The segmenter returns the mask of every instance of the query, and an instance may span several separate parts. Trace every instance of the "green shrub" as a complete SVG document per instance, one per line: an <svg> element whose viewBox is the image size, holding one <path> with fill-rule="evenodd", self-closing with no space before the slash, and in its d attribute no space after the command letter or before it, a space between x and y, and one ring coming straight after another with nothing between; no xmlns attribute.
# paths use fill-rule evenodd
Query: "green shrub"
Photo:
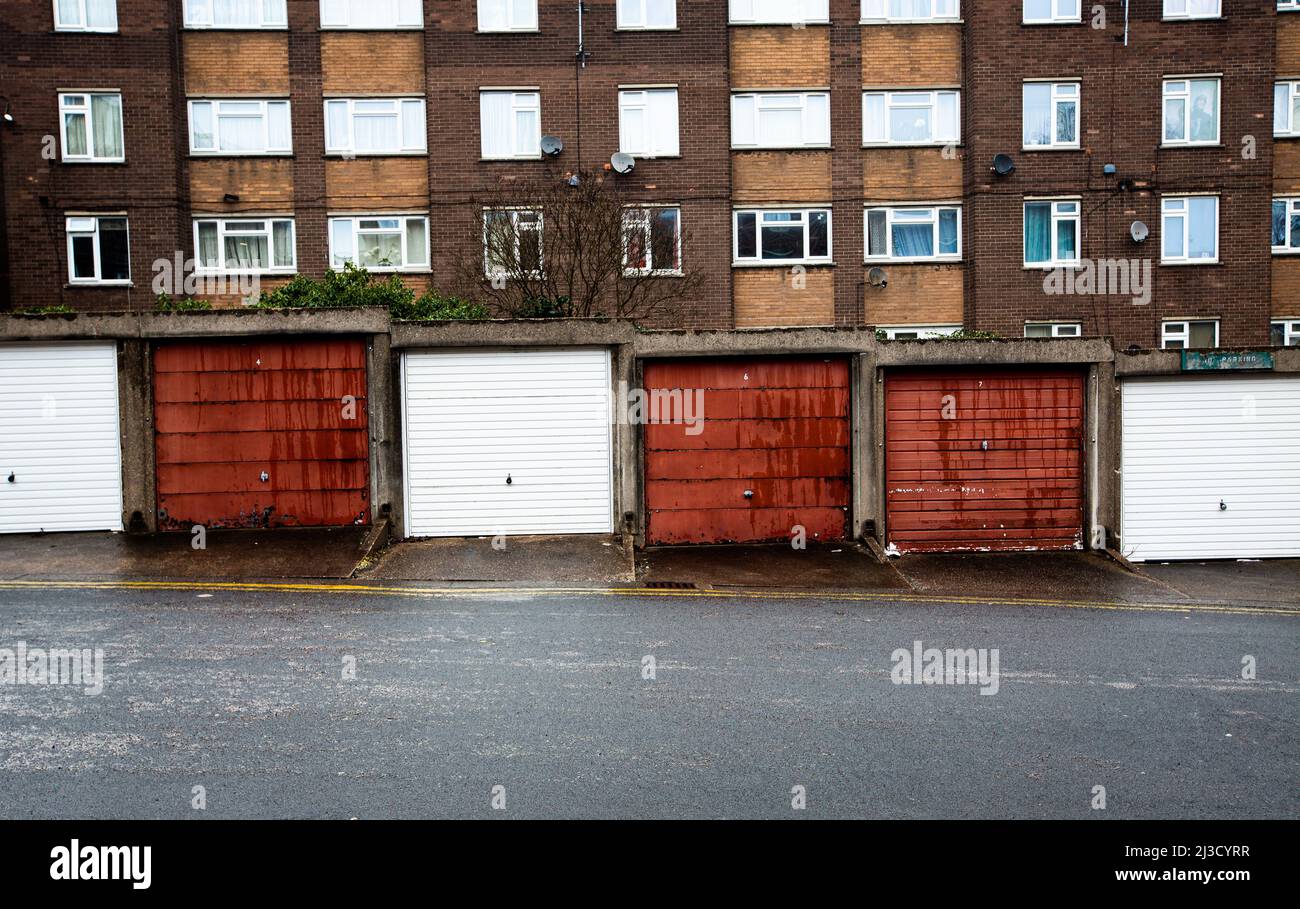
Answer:
<svg viewBox="0 0 1300 909"><path fill-rule="evenodd" d="M568 318L572 316L573 310L571 299L566 296L552 298L540 297L527 299L515 317L523 319L549 319Z"/></svg>
<svg viewBox="0 0 1300 909"><path fill-rule="evenodd" d="M74 308L65 304L57 304L37 307L33 307L17 310L18 313L35 315L40 314L69 314L77 312Z"/></svg>
<svg viewBox="0 0 1300 909"><path fill-rule="evenodd" d="M390 307L390 315L395 320L420 321L455 320L477 320L489 318L488 310L482 304L457 297L445 297L435 291L430 290L408 303L396 303Z"/></svg>
<svg viewBox="0 0 1300 909"><path fill-rule="evenodd" d="M414 299L414 292L403 284L398 275L390 274L382 279L348 262L342 271L327 271L323 279L315 280L302 275L295 276L288 284L261 294L257 306L266 309L322 309L379 307L391 310L395 306L409 306Z"/></svg>
<svg viewBox="0 0 1300 909"><path fill-rule="evenodd" d="M155 311L162 312L176 312L207 311L213 308L211 302L190 297L174 298L163 292L159 292L156 297L155 304Z"/></svg>

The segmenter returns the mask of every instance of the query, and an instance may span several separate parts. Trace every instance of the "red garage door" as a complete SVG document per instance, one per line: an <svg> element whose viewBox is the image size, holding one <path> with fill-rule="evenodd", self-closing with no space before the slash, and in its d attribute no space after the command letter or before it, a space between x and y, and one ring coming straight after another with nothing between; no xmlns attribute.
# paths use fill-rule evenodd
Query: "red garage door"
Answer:
<svg viewBox="0 0 1300 909"><path fill-rule="evenodd" d="M661 422L645 426L647 539L650 544L788 541L795 527L803 526L808 540L845 538L850 492L849 366L845 360L787 358L657 362L645 364L643 375L646 392L669 400L673 391L703 392L703 430L694 435L690 425ZM661 408L658 417L664 421L672 417Z"/></svg>
<svg viewBox="0 0 1300 909"><path fill-rule="evenodd" d="M1081 374L1056 371L1010 372L955 371L891 374L886 379L886 441L887 539L903 551L1008 550L1077 548L1082 544L1084 488L1083 481L1084 378Z"/></svg>
<svg viewBox="0 0 1300 909"><path fill-rule="evenodd" d="M184 531L197 524L207 527L327 526L369 523L367 387L364 343L352 340L252 340L235 342L191 342L162 344L156 349L154 378L159 528Z"/></svg>

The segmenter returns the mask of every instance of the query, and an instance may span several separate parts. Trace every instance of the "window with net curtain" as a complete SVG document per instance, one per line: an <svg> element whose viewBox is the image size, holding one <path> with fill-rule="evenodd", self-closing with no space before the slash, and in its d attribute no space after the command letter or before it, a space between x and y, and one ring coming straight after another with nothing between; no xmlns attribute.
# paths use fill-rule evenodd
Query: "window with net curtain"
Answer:
<svg viewBox="0 0 1300 909"><path fill-rule="evenodd" d="M890 209L886 208L869 209L867 216L867 236L868 258L918 259L956 257L959 253L959 217L957 207L941 208Z"/></svg>
<svg viewBox="0 0 1300 909"><path fill-rule="evenodd" d="M108 31L116 31L117 21L116 0L57 0L56 6L57 14L56 27L60 29L78 29Z"/></svg>
<svg viewBox="0 0 1300 909"><path fill-rule="evenodd" d="M399 270L425 267L428 263L428 222L424 216L376 216L330 219L331 268L341 269L348 263L372 270Z"/></svg>
<svg viewBox="0 0 1300 909"><path fill-rule="evenodd" d="M196 255L198 268L206 270L251 271L291 270L295 263L293 224L292 219L201 219L196 222Z"/></svg>
<svg viewBox="0 0 1300 909"><path fill-rule="evenodd" d="M1077 83L1042 83L1025 83L1023 90L1023 145L1028 148L1057 146L1064 147L1078 146L1078 99L1079 87Z"/></svg>
<svg viewBox="0 0 1300 909"><path fill-rule="evenodd" d="M1078 260L1079 203L1075 201L1041 201L1026 203L1024 207L1024 260L1026 264L1072 263Z"/></svg>
<svg viewBox="0 0 1300 909"><path fill-rule="evenodd" d="M287 24L287 13L286 0L185 0L185 25L192 27L235 27L254 28L268 26L283 26Z"/></svg>
<svg viewBox="0 0 1300 909"><path fill-rule="evenodd" d="M483 158L531 158L540 156L540 95L534 92L486 91L480 93L481 121L481 150Z"/></svg>
<svg viewBox="0 0 1300 909"><path fill-rule="evenodd" d="M64 144L63 155L65 159L119 159L124 158L122 104L120 94L82 94L70 93L59 96L64 116Z"/></svg>

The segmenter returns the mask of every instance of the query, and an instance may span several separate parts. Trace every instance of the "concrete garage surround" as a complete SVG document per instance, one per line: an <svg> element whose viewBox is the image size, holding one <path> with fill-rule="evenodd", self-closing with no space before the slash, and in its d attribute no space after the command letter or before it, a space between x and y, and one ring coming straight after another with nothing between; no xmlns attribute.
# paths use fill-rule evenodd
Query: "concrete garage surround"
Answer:
<svg viewBox="0 0 1300 909"><path fill-rule="evenodd" d="M854 538L887 543L882 466L884 376L892 370L921 367L965 367L1072 366L1086 373L1084 548L1122 548L1119 523L1120 382L1129 375L1179 375L1182 364L1177 350L1117 354L1107 340L1020 339L1001 341L877 341L873 330L816 328L725 331L639 331L634 325L598 320L507 322L391 323L383 310L268 312L255 310L217 310L208 312L131 315L93 314L0 316L0 342L109 339L118 341L120 412L123 443L123 525L133 532L157 529L150 370L152 342L169 339L349 335L366 341L370 413L370 481L373 521L399 531L404 526L399 391L399 352L409 349L600 347L611 352L613 388L639 388L643 363L657 359L829 354L847 356L850 362L852 483L849 527ZM640 427L616 420L613 429L613 491L616 538L643 546L645 526ZM1300 373L1300 348L1272 350L1275 373Z"/></svg>

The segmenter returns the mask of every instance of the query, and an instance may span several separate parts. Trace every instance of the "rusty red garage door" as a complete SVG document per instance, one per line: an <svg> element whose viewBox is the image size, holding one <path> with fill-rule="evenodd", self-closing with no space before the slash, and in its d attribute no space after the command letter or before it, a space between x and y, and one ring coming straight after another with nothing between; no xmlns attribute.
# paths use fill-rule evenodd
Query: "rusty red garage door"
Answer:
<svg viewBox="0 0 1300 909"><path fill-rule="evenodd" d="M366 351L360 340L261 340L164 343L156 348L154 381L159 529L188 530L195 524L210 527L328 526L369 523Z"/></svg>
<svg viewBox="0 0 1300 909"><path fill-rule="evenodd" d="M846 360L785 358L648 362L643 368L643 384L651 397L658 390L661 401L678 389L687 397L702 391L703 419L697 434L691 424L665 422L674 416L660 408L658 424L645 425L647 541L651 544L788 541L796 525L804 527L807 539L838 540L846 536L850 490L849 364ZM682 416L699 416L688 410Z"/></svg>
<svg viewBox="0 0 1300 909"><path fill-rule="evenodd" d="M1084 489L1084 377L1078 373L1058 371L897 372L886 376L886 448L887 539L902 551L1014 550L1075 548L1082 545Z"/></svg>

